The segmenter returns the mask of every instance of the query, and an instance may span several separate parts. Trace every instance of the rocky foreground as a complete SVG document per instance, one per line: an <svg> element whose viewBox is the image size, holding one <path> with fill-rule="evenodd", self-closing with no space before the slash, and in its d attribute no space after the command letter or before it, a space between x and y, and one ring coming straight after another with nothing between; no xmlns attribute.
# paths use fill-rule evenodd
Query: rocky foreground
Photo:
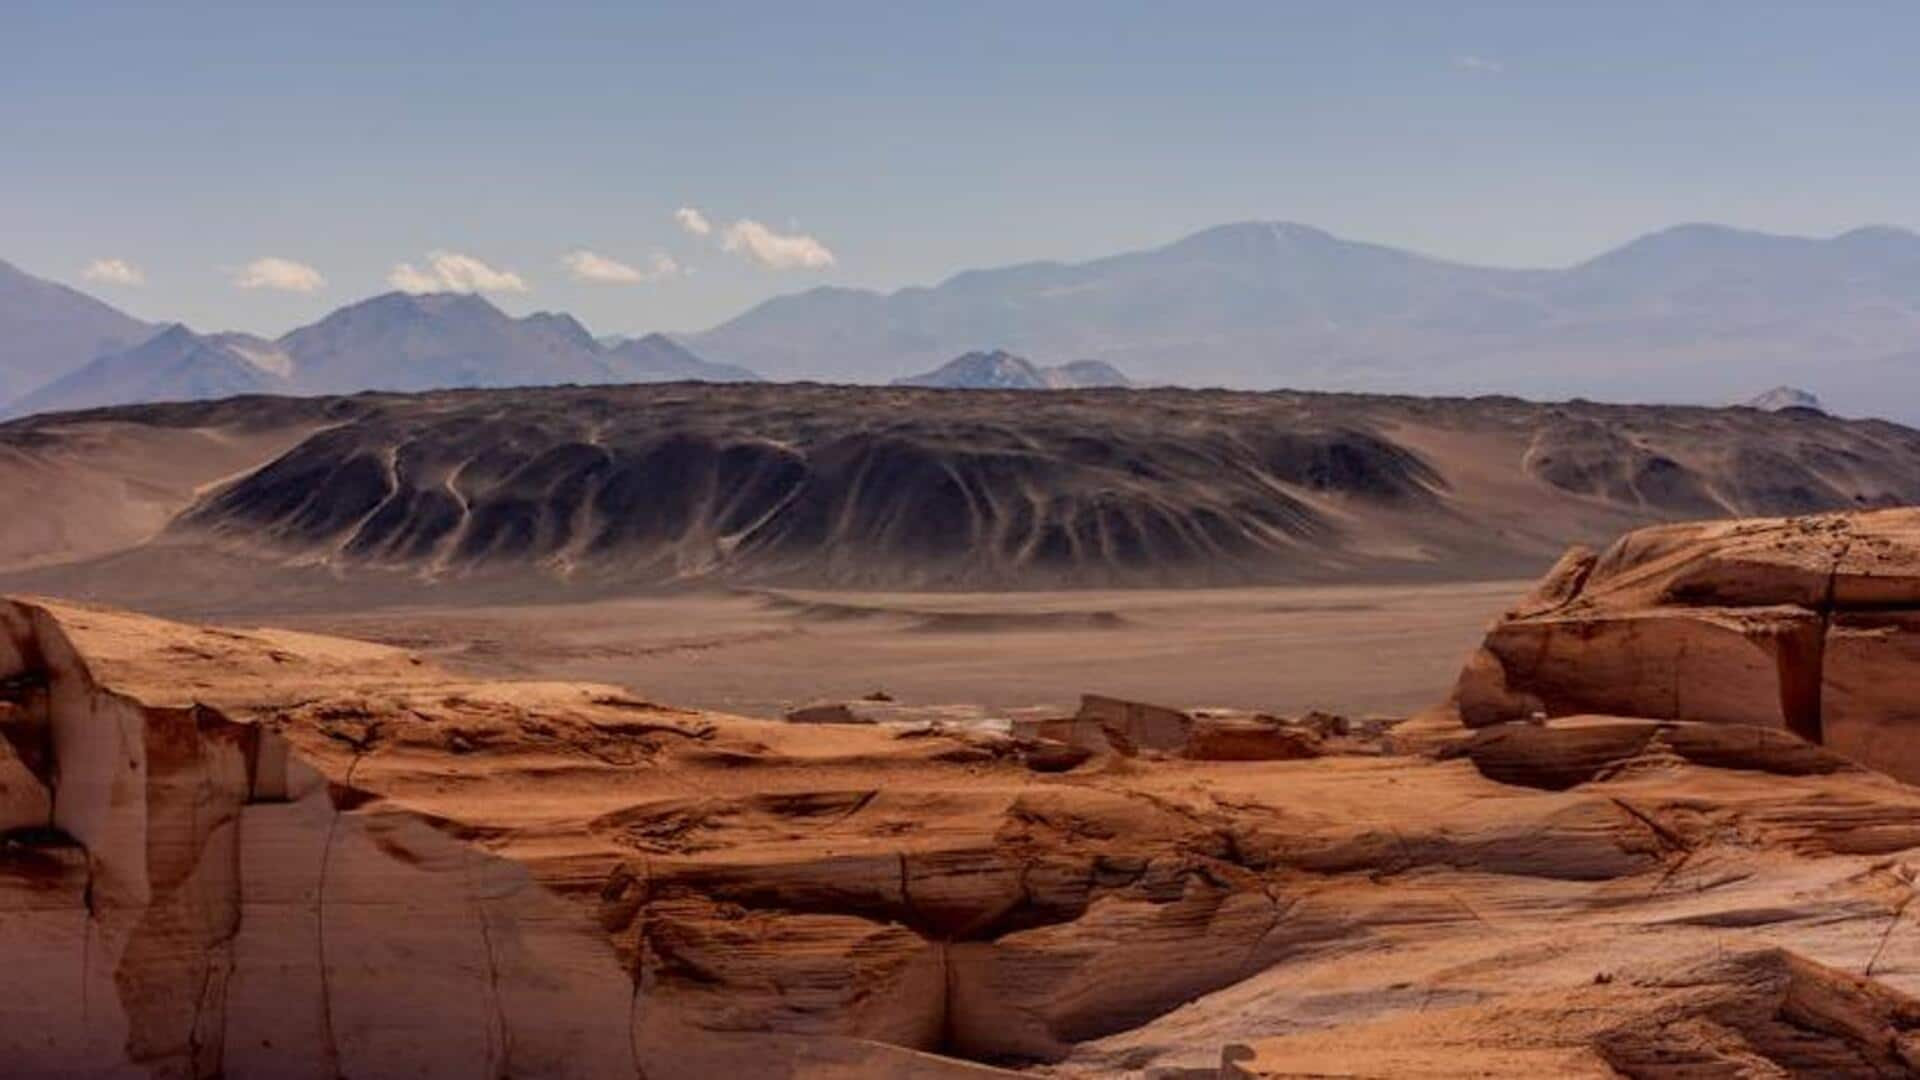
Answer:
<svg viewBox="0 0 1920 1080"><path fill-rule="evenodd" d="M889 703L846 703L780 723L684 711L599 685L465 682L397 649L285 632L205 629L49 600L0 602L0 1062L23 1075L848 1077L1091 1076L1907 1076L1920 1067L1920 935L1906 916L1920 862L1920 792L1865 766L1905 773L1898 688L1917 674L1897 632L1856 634L1855 617L1893 618L1920 583L1920 511L1634 534L1600 557L1574 557L1493 632L1463 678L1457 704L1388 728L1330 718L1196 713L1091 697L1077 715L995 724L921 717ZM1792 644L1802 610L1825 628L1815 679ZM1657 682L1653 641L1682 669L1661 694L1599 696ZM1855 654L1877 695L1855 691Z"/></svg>

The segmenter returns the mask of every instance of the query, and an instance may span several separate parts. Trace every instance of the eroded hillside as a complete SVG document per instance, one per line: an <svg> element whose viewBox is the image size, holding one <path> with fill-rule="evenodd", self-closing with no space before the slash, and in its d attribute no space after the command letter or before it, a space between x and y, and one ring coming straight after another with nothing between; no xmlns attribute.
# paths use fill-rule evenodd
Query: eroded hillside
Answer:
<svg viewBox="0 0 1920 1080"><path fill-rule="evenodd" d="M385 583L532 582L641 586L703 581L913 588L981 588L1484 577L1534 573L1565 545L1654 521L1884 506L1920 501L1920 434L1892 424L1750 410L1210 391L946 392L899 388L677 385L369 395L286 403L243 422L290 433L218 485L200 469L158 538L131 537L109 561L26 583L66 591L126 579L221 579L267 589L275 569L365 575ZM163 472L171 450L153 432L192 432L229 446L243 411L215 406L150 406L39 418L0 427L11 468L68 473L80 484L107 468L75 447L130 446ZM165 548L143 561L138 541ZM75 512L54 504L37 521Z"/></svg>

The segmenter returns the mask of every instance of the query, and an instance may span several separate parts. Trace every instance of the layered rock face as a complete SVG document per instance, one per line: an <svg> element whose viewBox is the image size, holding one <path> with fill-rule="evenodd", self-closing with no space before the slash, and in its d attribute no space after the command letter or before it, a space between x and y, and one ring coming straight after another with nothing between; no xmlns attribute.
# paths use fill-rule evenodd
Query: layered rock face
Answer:
<svg viewBox="0 0 1920 1080"><path fill-rule="evenodd" d="M1529 597L1494 626L1459 682L1455 698L1468 725L1588 712L1778 727L1910 782L1920 782L1920 700L1908 689L1920 654L1920 510L1898 509L1867 513L1660 527L1629 533L1601 555L1578 549L1565 556Z"/></svg>
<svg viewBox="0 0 1920 1080"><path fill-rule="evenodd" d="M396 649L292 633L201 628L45 601L4 601L0 618L0 1062L17 1075L842 1077L1412 1075L1672 1075L1898 1075L1912 1068L1920 939L1906 918L1920 861L1920 793L1766 727L1607 717L1463 728L1440 713L1385 733L1091 700L1064 735L1104 733L1106 747L949 723L777 723L674 709L601 685L463 681ZM1201 760L1213 748L1325 728L1295 760Z"/></svg>
<svg viewBox="0 0 1920 1080"><path fill-rule="evenodd" d="M1920 1073L1920 1015L1913 1000L1867 980L1776 950L1755 950L1673 963L1656 964L1596 980L1587 986L1431 1015L1418 1013L1333 1033L1315 1033L1236 1049L1215 1075L1237 1079L1304 1076L1477 1077L1486 1080L1519 1080L1550 1076L1633 1077L1905 1077Z"/></svg>
<svg viewBox="0 0 1920 1080"><path fill-rule="evenodd" d="M0 607L5 742L0 744L0 949L8 1023L0 1026L0 1056L17 1075L151 1074L173 1076L517 1075L524 1071L608 1075L631 1068L623 1024L627 981L610 947L528 874L423 815L389 812L355 782L354 767L380 722L343 698L321 706L292 742L268 722L194 700L212 688L194 673L224 675L228 690L288 707L329 683L407 685L405 659L378 647L332 643L296 654L302 639L245 639L209 631L153 636L144 621L11 602ZM316 738L341 745L323 770L295 744ZM422 1039L437 1029L459 1038Z"/></svg>

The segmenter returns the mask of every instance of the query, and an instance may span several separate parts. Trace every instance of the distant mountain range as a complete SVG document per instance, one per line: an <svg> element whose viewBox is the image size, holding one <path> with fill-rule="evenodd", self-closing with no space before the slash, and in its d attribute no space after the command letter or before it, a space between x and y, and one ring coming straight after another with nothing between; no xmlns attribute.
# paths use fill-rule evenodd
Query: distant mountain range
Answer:
<svg viewBox="0 0 1920 1080"><path fill-rule="evenodd" d="M127 347L151 336L157 329L77 290L32 276L4 261L0 261L0 402L7 402L106 353Z"/></svg>
<svg viewBox="0 0 1920 1080"><path fill-rule="evenodd" d="M1130 380L1113 366L1097 361L1078 361L1051 367L1043 367L1001 350L965 354L931 371L895 380L892 385L935 388L1043 390L1131 386Z"/></svg>
<svg viewBox="0 0 1920 1080"><path fill-rule="evenodd" d="M1920 235L1891 227L1862 228L1828 239L1781 236L1710 225L1683 225L1650 235L1567 269L1521 270L1470 266L1337 237L1302 224L1246 223L1211 228L1160 248L1070 264L1045 262L961 273L938 285L885 293L828 286L770 300L686 342L706 357L743 364L769 377L883 381L988 343L1028 357L1083 357L1108 361L1145 382L1263 388L1280 386L1434 394L1511 393L1530 397L1719 402L1774 384L1817 385L1823 399L1842 410L1920 416Z"/></svg>
<svg viewBox="0 0 1920 1080"><path fill-rule="evenodd" d="M84 295L0 263L0 399L10 412L254 390L297 393L669 379L802 379L855 382L960 378L932 370L984 347L1047 363L1069 358L1107 363L1148 384L1317 389L1704 403L1738 400L1766 385L1813 387L1834 410L1920 420L1920 234L1873 226L1822 239L1774 235L1714 225L1677 225L1565 269L1497 269L1459 264L1379 245L1349 241L1305 225L1261 222L1218 226L1155 249L1075 263L1042 262L961 273L937 285L884 293L831 286L771 299L716 327L693 335L595 338L570 315L545 313L515 319L477 296L385 294L350 306L275 340L149 326Z"/></svg>
<svg viewBox="0 0 1920 1080"><path fill-rule="evenodd" d="M516 320L479 296L467 294L411 294L395 292L353 304L272 341L240 333L201 334L175 323L133 346L98 355L10 403L6 411L15 415L137 402L215 398L245 393L319 394L361 391L700 380L712 382L757 381L756 374L738 366L708 363L659 333L606 346L568 314L538 313Z"/></svg>

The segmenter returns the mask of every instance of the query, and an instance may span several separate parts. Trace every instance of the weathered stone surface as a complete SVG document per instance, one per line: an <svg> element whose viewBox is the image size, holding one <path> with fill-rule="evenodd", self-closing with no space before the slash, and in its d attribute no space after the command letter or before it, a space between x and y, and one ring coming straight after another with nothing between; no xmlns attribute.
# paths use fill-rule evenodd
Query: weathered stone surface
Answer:
<svg viewBox="0 0 1920 1080"><path fill-rule="evenodd" d="M787 711L785 718L788 722L812 724L838 724L873 723L877 721L870 715L858 714L850 704L841 702L829 702L812 704Z"/></svg>
<svg viewBox="0 0 1920 1080"><path fill-rule="evenodd" d="M1783 692L1783 671L1818 649L1823 628L1816 614L1792 607L1664 609L1599 614L1545 615L1504 624L1489 634L1485 648L1499 677L1497 688L1485 688L1475 679L1463 679L1459 701L1468 723L1484 723L1541 713L1597 712L1668 719L1692 719L1789 726L1789 711L1801 705Z"/></svg>
<svg viewBox="0 0 1920 1080"><path fill-rule="evenodd" d="M1195 760L1239 761L1292 760L1316 756L1323 750L1320 731L1303 723L1289 724L1261 714L1234 712L1192 713L1174 708L1085 694L1079 711L1072 717L1015 718L1012 722L1014 737L1070 747L1082 757L1103 754L1132 757L1145 752L1180 756Z"/></svg>
<svg viewBox="0 0 1920 1080"><path fill-rule="evenodd" d="M1901 611L1835 614L1826 635L1822 669L1821 717L1822 741L1837 752L1904 779L1920 783L1920 681L1920 609Z"/></svg>
<svg viewBox="0 0 1920 1080"><path fill-rule="evenodd" d="M1586 713L1755 725L1786 730L1904 779L1920 780L1916 709L1902 689L1920 655L1920 510L1890 510L1850 515L1658 527L1627 534L1600 557L1571 552L1532 594L1490 630L1458 681L1453 699L1465 723L1478 726L1529 718Z"/></svg>
<svg viewBox="0 0 1920 1080"><path fill-rule="evenodd" d="M55 794L50 825L0 842L0 949L9 957L0 988L12 1005L0 1030L0 1058L21 1075L111 1075L130 1069L173 1075L602 1075L631 1067L624 1037L626 978L611 947L519 867L441 832L421 815L394 811L351 785L351 770L335 779L287 753L287 741L272 729L204 706L148 703L173 696L143 682L141 669L192 654L191 633L148 643L154 653L123 667L113 632L137 632L145 621L34 605L6 604L6 678L46 685ZM271 650L241 649L234 658L276 664ZM73 632L102 651L98 665L73 645ZM125 689L102 684L103 670L129 678Z"/></svg>
<svg viewBox="0 0 1920 1080"><path fill-rule="evenodd" d="M1505 723L1479 729L1472 736L1445 749L1442 757L1466 757L1487 777L1503 783L1559 791L1604 778L1627 765L1669 759L1726 769L1741 769L1785 775L1815 775L1858 770L1849 761L1833 752L1783 732L1755 726L1596 717L1572 717L1548 721Z"/></svg>
<svg viewBox="0 0 1920 1080"><path fill-rule="evenodd" d="M1233 1080L1331 1075L1454 1078L1761 1076L1872 1078L1912 1076L1920 1071L1920 1000L1781 950L1758 950L1651 965L1628 973L1601 972L1587 987L1399 1018L1344 1032L1265 1040L1225 1055L1215 1075Z"/></svg>
<svg viewBox="0 0 1920 1080"><path fill-rule="evenodd" d="M22 829L52 826L52 798L45 782L33 770L8 741L0 738L0 834ZM11 710L12 706L0 702L0 711Z"/></svg>
<svg viewBox="0 0 1920 1080"><path fill-rule="evenodd" d="M1322 751L1321 738L1311 730L1302 726L1290 726L1269 717L1203 717L1197 717L1181 752L1184 757L1195 760L1230 761L1296 760L1318 756Z"/></svg>
<svg viewBox="0 0 1920 1080"><path fill-rule="evenodd" d="M49 823L0 834L0 1060L24 1075L307 1076L986 1077L1017 1069L1063 1077L1331 1072L1549 1074L1598 1061L1632 1075L1639 1055L1750 1043L1754 1061L1814 1070L1848 1047L1879 1068L1908 1036L1904 995L1920 988L1920 938L1907 914L1920 868L1920 793L1766 726L1597 717L1466 727L1433 719L1417 738L1365 741L1369 726L1191 711L1177 748L1090 757L1064 773L1035 770L1036 743L937 726L799 725L672 710L603 686L467 682L393 649L273 632L214 630L53 603L0 603L21 767L46 788ZM1317 740L1324 753L1295 760L1194 760L1212 724ZM1804 975L1797 960L1712 964L1781 948L1853 976ZM1780 1016L1811 1020L1813 1034L1776 1044ZM1162 730L1118 714L1128 744Z"/></svg>
<svg viewBox="0 0 1920 1080"><path fill-rule="evenodd" d="M1192 715L1178 709L1090 694L1085 694L1074 719L1084 725L1097 725L1114 741L1131 752L1144 750L1176 753L1184 749L1193 725Z"/></svg>

